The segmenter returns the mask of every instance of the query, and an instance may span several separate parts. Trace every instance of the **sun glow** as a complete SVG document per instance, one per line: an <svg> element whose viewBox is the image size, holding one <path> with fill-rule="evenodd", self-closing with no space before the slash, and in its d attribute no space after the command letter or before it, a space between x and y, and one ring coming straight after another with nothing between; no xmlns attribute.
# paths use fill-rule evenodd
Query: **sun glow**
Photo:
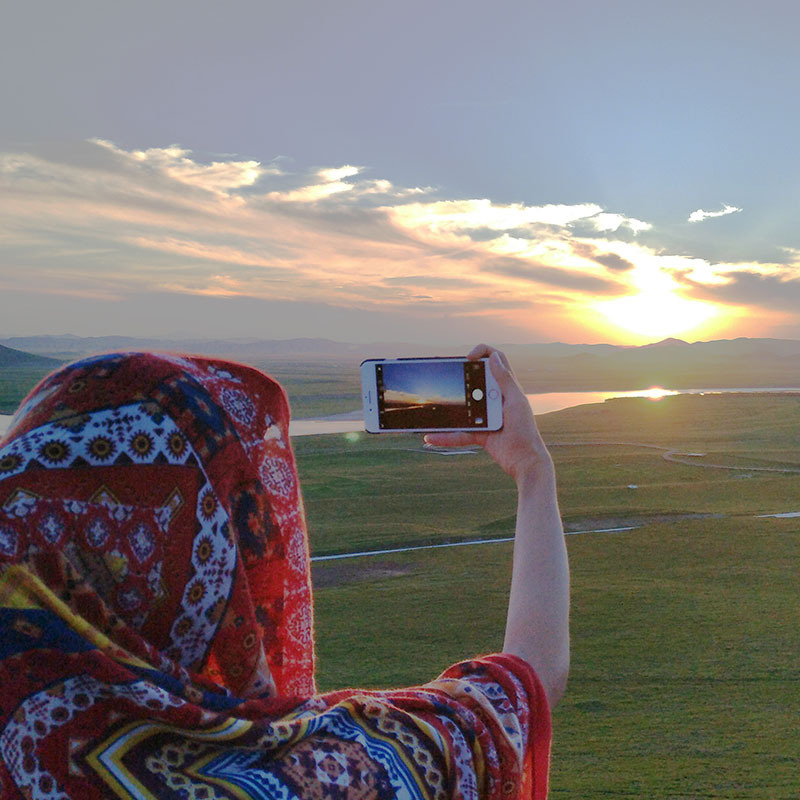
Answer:
<svg viewBox="0 0 800 800"><path fill-rule="evenodd" d="M650 340L682 335L696 331L719 315L720 307L708 302L688 299L677 294L678 285L672 276L659 269L638 268L632 278L633 285L640 290L636 293L619 299L597 303L593 306L611 325Z"/></svg>
<svg viewBox="0 0 800 800"><path fill-rule="evenodd" d="M654 386L645 390L629 392L625 392L624 396L647 398L653 401L658 401L668 396L678 395L678 391L671 390L658 386Z"/></svg>

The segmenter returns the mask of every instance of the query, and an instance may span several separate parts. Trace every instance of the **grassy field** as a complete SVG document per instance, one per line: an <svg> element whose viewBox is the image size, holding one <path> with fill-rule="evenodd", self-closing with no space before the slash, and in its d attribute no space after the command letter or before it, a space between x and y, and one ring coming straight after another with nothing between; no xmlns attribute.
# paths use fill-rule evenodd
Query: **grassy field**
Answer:
<svg viewBox="0 0 800 800"><path fill-rule="evenodd" d="M0 369L0 414L13 414L21 401L39 380L52 370L48 367L7 367Z"/></svg>
<svg viewBox="0 0 800 800"><path fill-rule="evenodd" d="M293 418L311 418L346 412L360 407L361 401L359 372L350 364L344 365L334 361L288 361L283 359L255 361L253 365L266 371L280 382L290 397ZM29 390L52 369L48 367L19 367L8 366L0 368L0 414L12 414Z"/></svg>
<svg viewBox="0 0 800 800"><path fill-rule="evenodd" d="M792 397L717 396L617 401L545 415L538 420L556 461L562 510L568 529L602 528L624 523L644 526L624 533L568 535L572 575L573 665L568 693L554 713L552 797L609 798L796 798L800 793L800 731L798 727L800 612L796 573L800 558L800 519L756 518L756 514L800 511L800 473L756 471L753 467L800 470L800 400ZM454 660L501 647L512 545L499 543L315 563L319 682L323 690L346 685L389 686L426 681ZM442 456L420 450L418 437L350 435L295 439L315 554L508 535L513 531L514 485L483 455ZM690 466L664 460L664 451L701 453ZM739 469L709 469L698 464L727 460Z"/></svg>
<svg viewBox="0 0 800 800"><path fill-rule="evenodd" d="M290 400L293 419L312 418L347 412L361 407L360 373L351 363L345 364L331 360L320 361L254 360L253 365L276 378L286 390Z"/></svg>

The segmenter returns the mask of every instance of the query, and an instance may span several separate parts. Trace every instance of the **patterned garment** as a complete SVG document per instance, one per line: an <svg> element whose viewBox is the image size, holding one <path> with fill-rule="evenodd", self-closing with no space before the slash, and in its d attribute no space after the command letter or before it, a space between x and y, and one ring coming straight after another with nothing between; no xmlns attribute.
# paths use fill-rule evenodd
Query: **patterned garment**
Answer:
<svg viewBox="0 0 800 800"><path fill-rule="evenodd" d="M546 797L551 724L544 692L528 664L499 653L456 665L428 685L405 690L314 693L311 589L306 525L288 433L288 406L283 391L273 380L250 367L196 357L144 354L110 354L75 363L46 378L21 406L0 449L0 798L38 800L119 797L206 800L421 798Z"/></svg>

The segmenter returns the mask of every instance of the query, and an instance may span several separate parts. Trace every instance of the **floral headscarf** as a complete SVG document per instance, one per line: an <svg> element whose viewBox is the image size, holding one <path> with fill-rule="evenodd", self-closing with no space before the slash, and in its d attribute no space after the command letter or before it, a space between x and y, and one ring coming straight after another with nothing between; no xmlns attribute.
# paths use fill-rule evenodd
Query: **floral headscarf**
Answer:
<svg viewBox="0 0 800 800"><path fill-rule="evenodd" d="M161 669L206 678L238 695L306 695L313 692L312 614L305 523L288 432L288 406L281 387L256 369L202 358L146 354L110 354L84 360L56 372L37 387L18 411L0 454L0 560L26 563L64 603L134 651L158 652Z"/></svg>

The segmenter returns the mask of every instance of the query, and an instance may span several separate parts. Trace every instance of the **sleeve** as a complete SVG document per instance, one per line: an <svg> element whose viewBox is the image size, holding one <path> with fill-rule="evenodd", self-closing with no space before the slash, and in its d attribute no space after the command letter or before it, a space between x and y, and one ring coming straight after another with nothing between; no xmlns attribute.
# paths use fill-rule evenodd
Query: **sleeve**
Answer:
<svg viewBox="0 0 800 800"><path fill-rule="evenodd" d="M544 800L547 794L551 735L550 713L545 693L536 675L527 663L509 654L497 654L459 663L446 670L438 679L419 687L382 692L347 691L323 696L298 713L306 722L301 749L314 751L314 763L326 762L332 776L354 788L353 782L367 780L375 796L391 798L463 798L467 800Z"/></svg>
<svg viewBox="0 0 800 800"><path fill-rule="evenodd" d="M477 660L462 662L446 670L434 685L441 685L455 701L474 712L481 726L486 726L489 743L484 752L497 751L500 769L494 783L499 792L487 792L488 797L521 798L543 800L547 797L552 733L550 711L545 691L537 675L527 662L510 654L495 654Z"/></svg>

